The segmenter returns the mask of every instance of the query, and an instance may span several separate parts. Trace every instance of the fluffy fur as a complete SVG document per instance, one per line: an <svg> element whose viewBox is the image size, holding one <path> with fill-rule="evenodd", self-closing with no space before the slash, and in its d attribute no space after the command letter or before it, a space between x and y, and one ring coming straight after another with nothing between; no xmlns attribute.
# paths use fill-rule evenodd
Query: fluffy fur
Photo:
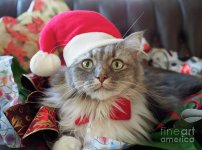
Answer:
<svg viewBox="0 0 202 150"><path fill-rule="evenodd" d="M45 93L47 96L42 104L53 107L58 109L59 123L61 134L72 135L70 136L77 138L73 141L72 138L64 137L60 138L56 143L53 150L71 150L80 149L81 145L77 144L79 139L82 145L86 137L107 137L127 143L132 144L141 144L149 140L149 133L153 130L155 125L160 117L157 110L160 107L162 111L166 111L174 106L178 100L178 97L169 95L165 96L165 92L161 92L163 88L155 88L159 85L155 85L155 80L159 80L154 75L150 75L150 71L144 73L144 71L138 60L140 43L141 38L140 33L135 33L128 37L122 42L117 44L105 46L100 48L94 49L88 53L79 57L71 67L63 69L51 78L51 88ZM131 101L132 116L130 120L111 120L109 116L112 105L120 109L116 104L115 101L118 97L125 97ZM75 125L75 120L80 117L84 117L85 113L89 118L89 123L79 126ZM121 60L125 66L118 70L112 69L112 62L115 60ZM81 66L84 61L90 59L93 63L93 67L90 69L86 69ZM100 75L104 74L106 77L103 83L99 80ZM149 77L154 77L152 79L145 79ZM73 148L64 145L72 145ZM76 148L73 146L75 145L79 146ZM155 87L152 86L153 83Z"/></svg>

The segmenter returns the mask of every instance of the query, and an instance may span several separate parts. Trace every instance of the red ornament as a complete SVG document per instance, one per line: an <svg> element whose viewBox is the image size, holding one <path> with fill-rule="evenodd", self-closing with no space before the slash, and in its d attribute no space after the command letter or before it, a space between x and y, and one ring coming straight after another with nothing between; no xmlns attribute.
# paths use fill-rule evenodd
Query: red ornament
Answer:
<svg viewBox="0 0 202 150"><path fill-rule="evenodd" d="M143 45L144 52L148 53L149 51L150 53L151 48L149 44L147 44L147 43Z"/></svg>
<svg viewBox="0 0 202 150"><path fill-rule="evenodd" d="M181 67L180 73L185 74L190 74L191 70L191 68L189 64L183 64L182 69Z"/></svg>

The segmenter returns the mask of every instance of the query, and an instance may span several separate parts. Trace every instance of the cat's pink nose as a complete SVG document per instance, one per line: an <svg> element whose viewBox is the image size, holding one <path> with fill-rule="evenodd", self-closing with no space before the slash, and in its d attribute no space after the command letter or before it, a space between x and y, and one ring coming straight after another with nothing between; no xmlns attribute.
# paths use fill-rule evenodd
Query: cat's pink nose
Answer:
<svg viewBox="0 0 202 150"><path fill-rule="evenodd" d="M107 75L103 74L101 74L96 78L98 78L101 83L102 83L108 78Z"/></svg>

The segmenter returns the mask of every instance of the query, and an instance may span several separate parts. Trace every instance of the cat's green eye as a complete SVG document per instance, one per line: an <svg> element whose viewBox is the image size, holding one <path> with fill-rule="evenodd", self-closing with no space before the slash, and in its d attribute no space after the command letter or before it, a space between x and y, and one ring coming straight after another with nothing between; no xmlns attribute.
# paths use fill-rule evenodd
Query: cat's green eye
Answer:
<svg viewBox="0 0 202 150"><path fill-rule="evenodd" d="M112 64L112 68L115 70L119 70L123 68L124 64L123 61L122 61L118 59L117 60L113 60Z"/></svg>
<svg viewBox="0 0 202 150"><path fill-rule="evenodd" d="M89 59L87 59L82 62L82 67L85 69L91 69L93 66L93 61Z"/></svg>

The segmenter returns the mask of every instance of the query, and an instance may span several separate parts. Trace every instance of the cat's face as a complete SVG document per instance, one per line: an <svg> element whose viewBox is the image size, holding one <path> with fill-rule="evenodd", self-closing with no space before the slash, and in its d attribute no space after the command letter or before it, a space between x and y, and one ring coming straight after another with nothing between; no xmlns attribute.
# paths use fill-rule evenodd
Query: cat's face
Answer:
<svg viewBox="0 0 202 150"><path fill-rule="evenodd" d="M135 87L138 82L141 82L142 70L137 60L137 50L134 49L137 48L137 42L133 41L136 46L132 45L130 40L135 40L133 39L137 37L130 38L132 39L127 39L121 43L117 44L110 45L99 48L94 49L86 54L79 57L73 65L69 68L67 72L69 79L70 84L75 88L81 93L85 93L89 96L94 99L101 100L105 100L111 97L115 96L119 96L126 91L132 87Z"/></svg>

